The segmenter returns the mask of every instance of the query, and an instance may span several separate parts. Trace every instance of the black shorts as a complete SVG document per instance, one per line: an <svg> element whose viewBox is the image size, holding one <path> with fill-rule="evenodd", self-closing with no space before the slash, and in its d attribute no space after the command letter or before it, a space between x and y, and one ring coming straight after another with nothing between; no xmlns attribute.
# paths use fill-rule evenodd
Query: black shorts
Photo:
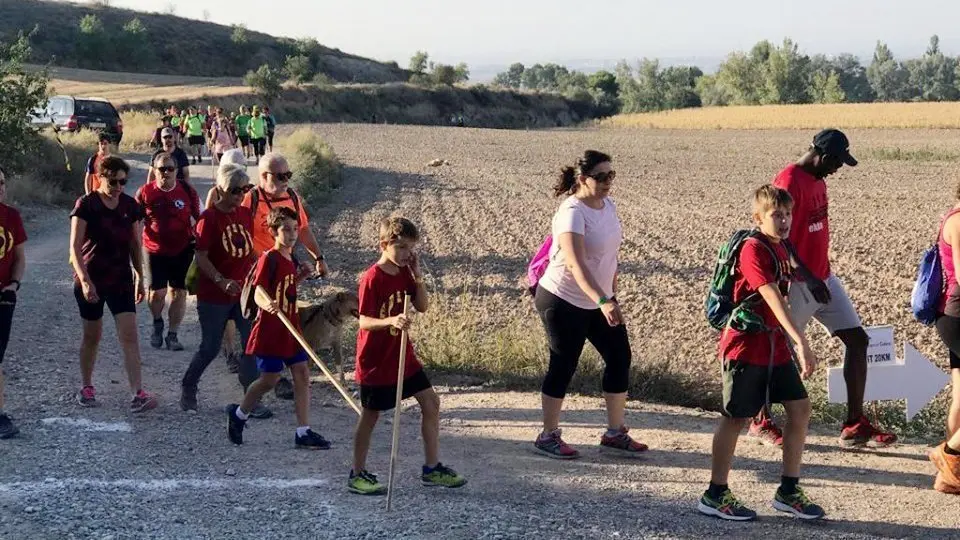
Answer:
<svg viewBox="0 0 960 540"><path fill-rule="evenodd" d="M360 384L360 400L363 408L378 411L388 411L395 407L397 385L377 386L366 385ZM416 373L403 381L403 391L402 398L407 399L422 391L433 387L423 369Z"/></svg>
<svg viewBox="0 0 960 540"><path fill-rule="evenodd" d="M245 135L240 135L242 136L238 136L238 137L240 141L243 146L248 146L250 141L250 140L249 136Z"/></svg>
<svg viewBox="0 0 960 540"><path fill-rule="evenodd" d="M808 396L796 366L792 361L784 365L774 366L771 373L768 366L753 365L733 360L727 360L723 368L723 415L732 418L751 418L757 415L766 402L768 381L769 379L770 403L780 403L806 399Z"/></svg>
<svg viewBox="0 0 960 540"><path fill-rule="evenodd" d="M960 369L960 318L946 315L940 315L936 321L936 328L943 343L947 346L949 353L950 369Z"/></svg>
<svg viewBox="0 0 960 540"><path fill-rule="evenodd" d="M148 263L150 275L150 290L156 291L168 288L186 290L186 276L190 266L194 259L194 249L192 245L186 248L180 254L172 256L148 253Z"/></svg>
<svg viewBox="0 0 960 540"><path fill-rule="evenodd" d="M190 136L188 137L188 141L189 145L203 145L205 141L205 139L203 135L198 135L196 136Z"/></svg>
<svg viewBox="0 0 960 540"><path fill-rule="evenodd" d="M112 314L116 316L122 313L136 313L136 308L135 295L132 284L123 291L118 291L108 292L98 289L99 302L94 303L90 303L84 298L82 287L77 283L74 288L75 296L80 313L81 318L88 321L97 321L103 318L104 303L108 306Z"/></svg>

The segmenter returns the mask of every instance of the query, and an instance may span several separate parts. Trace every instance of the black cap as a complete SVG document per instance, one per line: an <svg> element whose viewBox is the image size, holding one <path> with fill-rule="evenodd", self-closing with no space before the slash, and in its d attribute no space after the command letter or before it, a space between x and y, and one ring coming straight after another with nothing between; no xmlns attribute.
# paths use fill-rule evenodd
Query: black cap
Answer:
<svg viewBox="0 0 960 540"><path fill-rule="evenodd" d="M849 141L845 134L836 129L825 129L817 134L814 138L813 145L823 153L840 158L847 166L856 166L859 162L849 153Z"/></svg>

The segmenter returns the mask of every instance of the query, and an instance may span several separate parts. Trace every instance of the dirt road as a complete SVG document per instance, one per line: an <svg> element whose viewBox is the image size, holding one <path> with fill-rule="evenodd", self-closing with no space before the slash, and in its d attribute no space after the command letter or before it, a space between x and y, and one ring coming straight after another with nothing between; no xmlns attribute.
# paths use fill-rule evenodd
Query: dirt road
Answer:
<svg viewBox="0 0 960 540"><path fill-rule="evenodd" d="M153 351L146 343L151 320L145 307L139 311L146 386L160 394L161 407L138 417L126 413L127 391L115 334L107 324L95 378L103 407L81 410L71 399L79 384L77 353L80 329L67 263L67 211L37 220L27 248L28 267L7 359L9 409L22 429L20 438L0 442L0 538L358 538L712 538L716 537L839 538L951 538L960 527L959 499L935 493L925 446L907 444L881 452L847 453L837 449L833 430L819 430L809 440L803 486L829 512L828 520L810 525L777 514L768 506L780 474L777 451L742 440L730 483L743 500L762 513L757 524L731 524L700 516L694 506L708 479L710 438L716 414L632 401L627 414L634 435L653 447L642 460L602 458L595 449L605 423L600 398L572 396L563 419L564 437L586 455L577 462L555 462L528 451L538 429L539 397L535 392L500 392L481 386L444 386L437 380L442 399L441 459L470 478L462 490L429 490L420 486L416 475L421 463L417 407L405 409L395 512L386 515L383 498L365 498L345 492L354 415L322 381L313 385L313 427L335 443L331 450L311 453L293 448L294 419L291 403L267 400L277 413L273 419L250 423L243 448L228 444L223 406L240 398L240 389L219 358L201 380L199 415L185 415L176 405L179 381L200 338L192 302L180 336L186 352ZM524 253L532 239L516 240L523 216L499 212L496 202L525 191L511 170L525 168L531 174L545 174L547 165L521 163L510 151L511 144L569 150L590 142L591 134L476 132L472 130L322 126L321 130L348 164L344 187L315 217L330 254L333 283L345 287L372 260L374 225L384 213L399 208L424 225L432 281L440 287L459 272L454 251L471 237L479 247L460 254L462 267L493 265L483 284L509 301L511 261L495 259L500 248ZM386 476L391 426L383 423L376 431L369 468ZM430 177L422 164L456 148L453 165ZM192 167L194 178L209 178L210 167Z"/></svg>

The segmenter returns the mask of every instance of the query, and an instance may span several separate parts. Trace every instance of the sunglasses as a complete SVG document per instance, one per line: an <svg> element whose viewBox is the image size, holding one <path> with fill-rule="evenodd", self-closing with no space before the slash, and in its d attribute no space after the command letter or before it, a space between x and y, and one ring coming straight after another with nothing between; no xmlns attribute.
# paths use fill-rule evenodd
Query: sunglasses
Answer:
<svg viewBox="0 0 960 540"><path fill-rule="evenodd" d="M273 175L276 179L282 182L288 182L293 176L293 171L289 171L284 173L276 173L270 172L269 174Z"/></svg>
<svg viewBox="0 0 960 540"><path fill-rule="evenodd" d="M602 172L594 174L588 175L589 177L594 179L597 183L605 183L611 181L615 178L616 174L615 170L612 170L608 172Z"/></svg>
<svg viewBox="0 0 960 540"><path fill-rule="evenodd" d="M165 174L168 173L172 172L176 170L176 167L172 167L162 166L157 168L160 172Z"/></svg>
<svg viewBox="0 0 960 540"><path fill-rule="evenodd" d="M121 179L108 179L108 182L109 186L113 187L120 186L124 186L127 184L128 180L125 178Z"/></svg>
<svg viewBox="0 0 960 540"><path fill-rule="evenodd" d="M235 187L228 189L228 193L232 195L240 195L248 193L253 188L253 184L249 184L241 187Z"/></svg>

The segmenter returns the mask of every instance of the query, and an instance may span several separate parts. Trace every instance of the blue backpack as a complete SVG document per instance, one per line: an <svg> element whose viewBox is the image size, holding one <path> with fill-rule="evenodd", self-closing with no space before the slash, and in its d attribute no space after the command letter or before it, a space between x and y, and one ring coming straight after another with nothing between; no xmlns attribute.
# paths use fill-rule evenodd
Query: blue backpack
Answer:
<svg viewBox="0 0 960 540"><path fill-rule="evenodd" d="M938 233L937 241L923 253L918 267L916 280L911 295L911 306L915 319L921 323L928 326L933 325L936 319L938 305L944 293L944 286L945 282L939 248L940 233Z"/></svg>

